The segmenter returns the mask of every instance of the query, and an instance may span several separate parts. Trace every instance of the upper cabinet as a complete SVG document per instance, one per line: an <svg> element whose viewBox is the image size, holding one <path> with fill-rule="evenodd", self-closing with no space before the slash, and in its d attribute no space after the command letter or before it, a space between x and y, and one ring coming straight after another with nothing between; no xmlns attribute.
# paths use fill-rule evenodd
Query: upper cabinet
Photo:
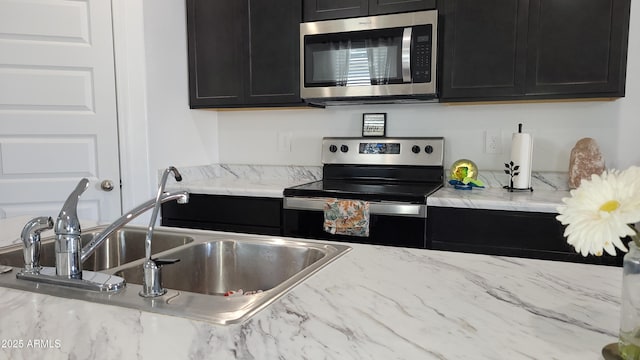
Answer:
<svg viewBox="0 0 640 360"><path fill-rule="evenodd" d="M624 96L630 5L630 0L587 0L573 1L551 0L448 0L440 2L440 24L442 55L440 62L440 97L442 101L458 101L600 97L617 97Z"/></svg>
<svg viewBox="0 0 640 360"><path fill-rule="evenodd" d="M299 24L301 20L301 2L293 0L260 1L254 0L241 1L233 0L187 0L187 16L189 67L189 88L191 108L259 107L266 106L291 106L303 104L299 95Z"/></svg>
<svg viewBox="0 0 640 360"><path fill-rule="evenodd" d="M303 19L305 22L334 19L386 14L404 12L428 10L436 8L436 0L303 0Z"/></svg>

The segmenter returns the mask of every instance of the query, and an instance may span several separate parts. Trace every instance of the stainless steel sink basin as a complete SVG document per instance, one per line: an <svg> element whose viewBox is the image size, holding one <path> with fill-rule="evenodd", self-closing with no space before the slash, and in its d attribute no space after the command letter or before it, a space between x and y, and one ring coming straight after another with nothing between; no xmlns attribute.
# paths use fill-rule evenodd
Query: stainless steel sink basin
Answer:
<svg viewBox="0 0 640 360"><path fill-rule="evenodd" d="M211 322L217 324L230 324L244 321L350 250L349 246L331 242L325 242L187 229L157 228L152 239L154 258L178 258L180 262L162 267L163 286L169 290L165 295L154 298L144 298L137 295L141 291L145 228L126 225L96 253L89 268L89 260L83 264L84 268L100 270L104 273L123 277L128 284L116 293L94 292L55 285L17 279L15 274L23 264L21 246L0 249L0 265L9 265L15 267L12 272L0 274L0 286L63 297L77 299ZM52 245L44 245L43 250L43 265L53 265L51 258L47 258L53 251ZM221 296L228 290L241 290L246 291L262 291L251 295ZM88 229L85 236L89 239L98 229Z"/></svg>
<svg viewBox="0 0 640 360"><path fill-rule="evenodd" d="M223 295L230 290L236 291L241 289L245 291L270 290L324 257L325 252L317 248L310 248L306 246L266 243L259 241L244 241L222 240L208 242L185 248L171 253L171 258L179 258L180 262L164 267L162 271L163 283L167 288L211 295ZM135 266L115 273L115 275L122 277L129 283L142 284L143 274L142 266Z"/></svg>
<svg viewBox="0 0 640 360"><path fill-rule="evenodd" d="M100 271L117 267L145 257L145 249L144 244L146 233L144 229L122 229L106 240L102 246L83 263L83 270ZM162 232L153 235L152 252L154 254L192 242L193 238L181 233ZM20 268L24 266L22 246L15 246L0 252L0 265L6 265ZM41 266L55 267L55 255L53 237L49 237L42 240L41 254L40 261ZM82 243L84 247L92 238L103 230L107 226L95 227L82 234Z"/></svg>

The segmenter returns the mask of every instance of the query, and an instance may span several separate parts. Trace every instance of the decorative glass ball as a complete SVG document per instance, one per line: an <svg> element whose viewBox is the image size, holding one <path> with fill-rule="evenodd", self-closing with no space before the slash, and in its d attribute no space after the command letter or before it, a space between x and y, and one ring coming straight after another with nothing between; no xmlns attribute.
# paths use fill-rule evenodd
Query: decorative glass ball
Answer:
<svg viewBox="0 0 640 360"><path fill-rule="evenodd" d="M478 176L478 170L477 166L473 161L466 159L461 159L454 162L451 167L450 172L450 179L462 181L466 178L470 178L476 180Z"/></svg>

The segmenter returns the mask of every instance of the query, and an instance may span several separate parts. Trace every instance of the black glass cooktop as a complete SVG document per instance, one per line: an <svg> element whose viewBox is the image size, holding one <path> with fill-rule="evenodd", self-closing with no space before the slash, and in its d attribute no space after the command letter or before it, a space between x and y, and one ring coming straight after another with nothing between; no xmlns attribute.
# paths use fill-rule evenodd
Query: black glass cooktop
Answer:
<svg viewBox="0 0 640 360"><path fill-rule="evenodd" d="M442 183L408 182L382 182L371 180L350 181L340 180L321 180L284 189L283 193L285 197L333 197L343 199L349 199L371 201L391 201L406 202L420 204L426 204L426 197L441 187Z"/></svg>

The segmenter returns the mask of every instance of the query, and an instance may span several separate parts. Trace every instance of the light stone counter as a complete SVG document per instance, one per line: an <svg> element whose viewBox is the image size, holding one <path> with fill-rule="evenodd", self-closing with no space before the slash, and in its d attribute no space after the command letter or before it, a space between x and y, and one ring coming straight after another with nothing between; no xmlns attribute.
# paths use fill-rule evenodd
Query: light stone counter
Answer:
<svg viewBox="0 0 640 360"><path fill-rule="evenodd" d="M533 191L517 191L511 192L503 188L508 182L508 175L498 171L480 172L479 178L485 183L485 188L474 188L470 190L458 190L447 184L441 189L427 198L427 206L433 206L465 208L532 212L557 213L557 207L562 204L562 198L569 197L570 195L567 183L567 173L532 173L532 185Z"/></svg>
<svg viewBox="0 0 640 360"><path fill-rule="evenodd" d="M213 164L213 165L186 167L178 167L183 177L183 181L177 182L170 176L167 182L166 191L173 191L184 190L198 194L248 196L282 198L284 189L293 186L322 179L322 168L311 166L281 166L247 165Z"/></svg>
<svg viewBox="0 0 640 360"><path fill-rule="evenodd" d="M322 166L278 166L216 164L207 166L178 167L183 176L183 182L177 182L170 176L165 190L170 191L184 190L199 194L250 196L281 198L285 188L322 179ZM567 184L567 173L553 172L533 172L532 177L533 192L508 192L502 188L508 181L508 176L501 171L482 171L479 177L486 185L485 189L476 188L470 191L453 189L449 184L428 198L427 206L439 206L518 211L555 212L563 197L569 196Z"/></svg>
<svg viewBox="0 0 640 360"><path fill-rule="evenodd" d="M222 326L87 302L0 288L0 359L365 359L474 359L526 359L599 360L602 346L616 340L620 305L621 268L426 250L351 244L353 250L316 274L243 324ZM1 220L0 246L15 242L23 221ZM34 339L50 345L34 347ZM12 273L0 276L16 276Z"/></svg>

